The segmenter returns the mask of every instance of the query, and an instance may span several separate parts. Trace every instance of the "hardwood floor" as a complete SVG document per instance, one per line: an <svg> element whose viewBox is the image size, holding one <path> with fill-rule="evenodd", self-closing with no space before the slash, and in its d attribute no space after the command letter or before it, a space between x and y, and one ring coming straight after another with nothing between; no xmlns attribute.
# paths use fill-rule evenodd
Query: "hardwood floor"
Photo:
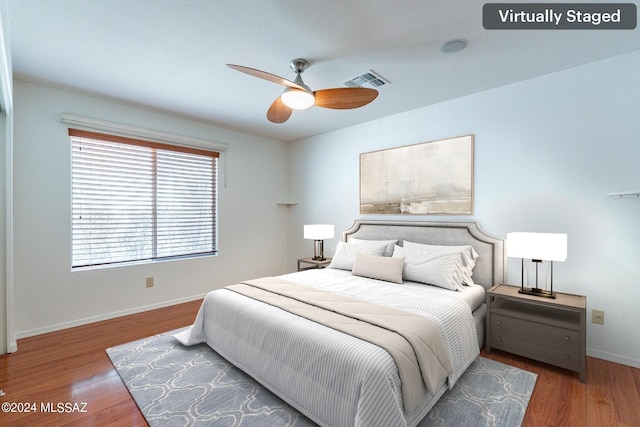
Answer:
<svg viewBox="0 0 640 427"><path fill-rule="evenodd" d="M188 303L19 340L17 353L0 356L0 388L5 394L0 401L13 403L15 409L27 403L34 412L12 413L0 412L0 426L146 426L145 421L107 356L104 349L191 324L202 301ZM495 350L488 355L482 350L483 356L537 373L538 379L523 423L523 427L558 426L602 427L607 426L640 426L640 370L626 366L592 358L587 358L587 383L581 384L576 373ZM61 409L61 412L43 412L43 409Z"/></svg>
<svg viewBox="0 0 640 427"><path fill-rule="evenodd" d="M537 374L538 378L522 426L527 427L557 426L570 427L611 427L615 426L628 427L640 427L640 369L635 368L590 357L587 357L587 366L586 383L580 383L577 373L496 350L487 355L483 348L481 355L485 357L515 366Z"/></svg>
<svg viewBox="0 0 640 427"><path fill-rule="evenodd" d="M0 356L0 388L5 394L0 401L21 404L35 404L35 412L15 413L0 413L0 426L146 426L147 424L106 354L104 349L189 325L193 322L201 301L187 303L19 340L17 353ZM50 402L56 409L58 403L69 404L77 404L87 412L55 413L42 411L42 405L46 407Z"/></svg>

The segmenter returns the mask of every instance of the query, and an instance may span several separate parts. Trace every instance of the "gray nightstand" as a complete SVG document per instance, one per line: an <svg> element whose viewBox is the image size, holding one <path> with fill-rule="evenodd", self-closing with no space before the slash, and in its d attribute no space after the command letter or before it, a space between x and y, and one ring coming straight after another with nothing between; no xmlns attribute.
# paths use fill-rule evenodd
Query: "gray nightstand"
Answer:
<svg viewBox="0 0 640 427"><path fill-rule="evenodd" d="M330 264L332 259L330 258L326 258L323 260L315 260L311 257L307 258L301 258L297 260L297 267L298 271L301 271L311 269L317 269L324 268ZM311 265L304 267L301 266L301 264L311 264Z"/></svg>
<svg viewBox="0 0 640 427"><path fill-rule="evenodd" d="M586 296L558 293L554 299L518 294L519 286L497 285L487 291L486 337L486 349L488 353L494 348L523 356L557 366L579 372L580 381L584 383L586 379Z"/></svg>

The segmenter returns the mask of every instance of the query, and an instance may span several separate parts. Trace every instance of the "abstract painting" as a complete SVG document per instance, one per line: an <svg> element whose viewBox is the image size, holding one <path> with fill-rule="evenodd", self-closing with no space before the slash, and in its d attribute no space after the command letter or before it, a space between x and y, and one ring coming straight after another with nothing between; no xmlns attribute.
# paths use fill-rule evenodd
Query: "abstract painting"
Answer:
<svg viewBox="0 0 640 427"><path fill-rule="evenodd" d="M458 137L360 154L360 214L405 214L428 215L472 215L473 208L473 134Z"/></svg>

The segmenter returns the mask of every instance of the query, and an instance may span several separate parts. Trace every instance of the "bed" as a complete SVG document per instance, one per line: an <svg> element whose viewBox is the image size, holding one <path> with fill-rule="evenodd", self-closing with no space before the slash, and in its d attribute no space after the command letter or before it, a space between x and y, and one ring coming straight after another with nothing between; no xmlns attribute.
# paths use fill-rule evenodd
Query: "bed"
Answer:
<svg viewBox="0 0 640 427"><path fill-rule="evenodd" d="M415 426L477 357L484 338L484 291L495 284L503 282L505 271L504 241L487 235L471 222L358 221L343 233L330 267L247 281L208 293L193 325L174 337L185 346L205 342L217 352L321 426ZM439 286L425 284L425 277L435 283Z"/></svg>

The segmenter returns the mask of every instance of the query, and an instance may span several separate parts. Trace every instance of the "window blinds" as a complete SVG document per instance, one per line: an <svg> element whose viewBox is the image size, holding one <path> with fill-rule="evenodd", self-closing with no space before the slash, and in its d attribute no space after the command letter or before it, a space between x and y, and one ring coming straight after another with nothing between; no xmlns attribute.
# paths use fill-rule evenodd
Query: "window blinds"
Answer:
<svg viewBox="0 0 640 427"><path fill-rule="evenodd" d="M216 254L217 250L217 152L163 144L73 129L69 129L72 148L72 268L204 254Z"/></svg>

